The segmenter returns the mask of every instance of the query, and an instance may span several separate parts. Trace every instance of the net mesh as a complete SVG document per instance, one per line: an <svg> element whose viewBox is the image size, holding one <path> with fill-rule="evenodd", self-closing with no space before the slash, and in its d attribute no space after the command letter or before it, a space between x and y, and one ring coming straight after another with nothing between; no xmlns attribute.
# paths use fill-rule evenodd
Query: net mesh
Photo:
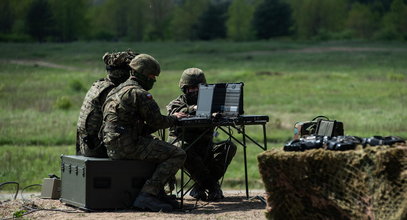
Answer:
<svg viewBox="0 0 407 220"><path fill-rule="evenodd" d="M301 152L287 152L280 150L271 150L258 155L259 168L267 193L267 207L266 216L270 219L401 219L407 219L407 148L405 143L394 146L381 146L362 148L350 151L332 151L320 149Z"/></svg>

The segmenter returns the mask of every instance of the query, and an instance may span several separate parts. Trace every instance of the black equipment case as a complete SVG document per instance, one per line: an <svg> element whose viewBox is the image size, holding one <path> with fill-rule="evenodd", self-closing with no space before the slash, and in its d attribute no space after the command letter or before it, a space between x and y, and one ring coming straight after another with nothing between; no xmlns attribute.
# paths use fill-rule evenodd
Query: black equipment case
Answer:
<svg viewBox="0 0 407 220"><path fill-rule="evenodd" d="M335 120L331 121L332 120L318 120L315 134L321 136L327 136L331 137L336 136L343 136L344 134L344 132L343 123Z"/></svg>
<svg viewBox="0 0 407 220"><path fill-rule="evenodd" d="M61 158L61 202L81 208L89 210L104 209L119 209L131 207L132 203L141 189L146 180L151 176L155 169L156 164L149 162L134 160L112 160L108 158L95 158L82 156L66 155L62 155Z"/></svg>

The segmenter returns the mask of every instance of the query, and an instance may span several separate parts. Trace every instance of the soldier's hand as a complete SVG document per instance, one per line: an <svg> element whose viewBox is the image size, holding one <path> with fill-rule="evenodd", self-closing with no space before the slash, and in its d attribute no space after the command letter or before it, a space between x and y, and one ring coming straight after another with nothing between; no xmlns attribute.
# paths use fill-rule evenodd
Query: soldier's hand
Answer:
<svg viewBox="0 0 407 220"><path fill-rule="evenodd" d="M192 107L194 111L195 110L196 112L197 108L197 105L193 105Z"/></svg>
<svg viewBox="0 0 407 220"><path fill-rule="evenodd" d="M172 115L176 116L178 118L184 118L188 116L188 115L182 112L177 112Z"/></svg>

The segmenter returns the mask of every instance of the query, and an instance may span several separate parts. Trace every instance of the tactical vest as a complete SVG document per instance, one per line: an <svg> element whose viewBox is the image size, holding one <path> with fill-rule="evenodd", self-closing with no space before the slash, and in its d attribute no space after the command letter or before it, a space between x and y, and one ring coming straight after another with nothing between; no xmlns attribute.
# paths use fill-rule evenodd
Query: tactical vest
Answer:
<svg viewBox="0 0 407 220"><path fill-rule="evenodd" d="M115 86L112 82L107 79L100 79L94 83L90 89L87 93L82 104L77 125L77 140L76 144L77 148L77 154L86 156L95 157L107 157L106 149L103 144L102 140L98 139L98 134L102 124L103 118L102 106L105 100L107 95Z"/></svg>
<svg viewBox="0 0 407 220"><path fill-rule="evenodd" d="M103 106L101 111L104 111L103 126L103 132L102 134L105 142L109 142L121 136L131 136L134 142L138 138L142 133L144 125L143 121L139 119L137 109L126 105L126 103L121 102L121 96L126 93L131 89L143 89L136 81L132 80L128 80L115 88L109 93Z"/></svg>

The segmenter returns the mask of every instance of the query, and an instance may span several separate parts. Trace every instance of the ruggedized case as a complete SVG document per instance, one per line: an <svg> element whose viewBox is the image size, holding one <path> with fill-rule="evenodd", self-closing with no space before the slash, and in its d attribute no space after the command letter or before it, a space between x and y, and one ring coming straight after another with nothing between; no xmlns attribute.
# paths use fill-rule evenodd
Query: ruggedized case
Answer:
<svg viewBox="0 0 407 220"><path fill-rule="evenodd" d="M108 158L95 158L82 156L68 155L61 155L61 202L81 208L89 210L106 209L118 209L129 208L141 189L146 180L151 176L155 169L156 164L150 162L135 160L112 160Z"/></svg>

